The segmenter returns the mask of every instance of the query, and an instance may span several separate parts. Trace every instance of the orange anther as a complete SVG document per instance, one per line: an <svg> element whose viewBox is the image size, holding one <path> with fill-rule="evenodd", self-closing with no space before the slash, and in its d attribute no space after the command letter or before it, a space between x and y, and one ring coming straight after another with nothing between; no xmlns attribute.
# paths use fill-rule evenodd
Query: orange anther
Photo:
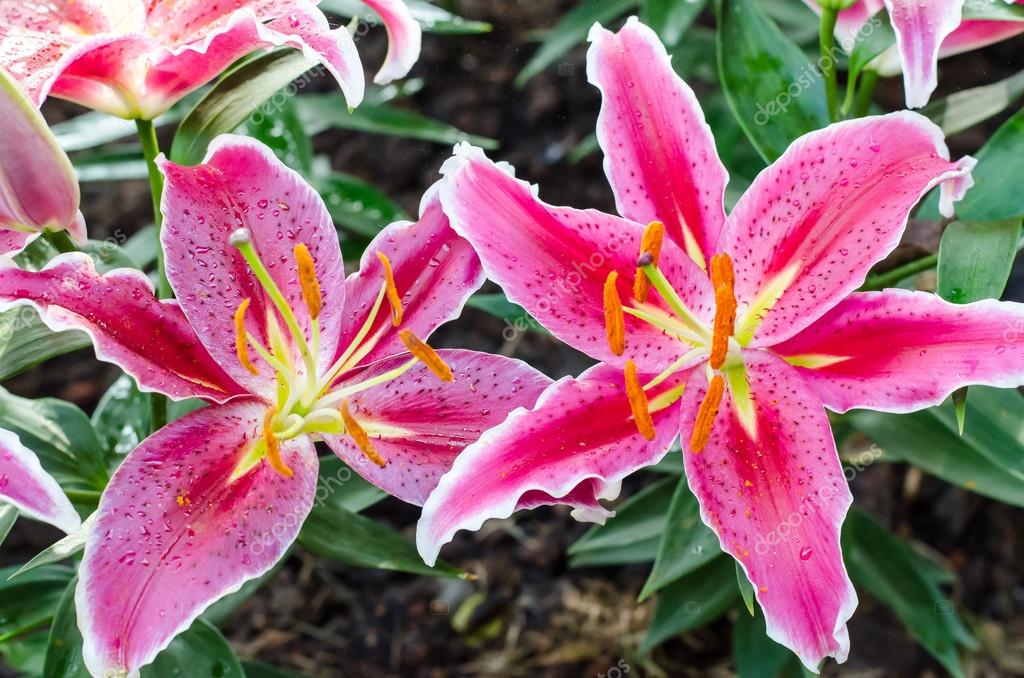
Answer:
<svg viewBox="0 0 1024 678"><path fill-rule="evenodd" d="M340 411L347 433L350 435L362 453L372 462L380 467L384 467L387 462L379 453L372 444L367 433L359 424L351 414L348 407L348 401L343 401Z"/></svg>
<svg viewBox="0 0 1024 678"><path fill-rule="evenodd" d="M272 408L267 411L263 425L264 440L266 445L266 456L270 466L286 477L293 477L293 470L284 463L280 453L280 446L273 429L273 422L277 412L277 408Z"/></svg>
<svg viewBox="0 0 1024 678"><path fill-rule="evenodd" d="M248 371L254 375L259 375L259 371L252 362L248 350L248 341L245 326L245 317L251 301L248 297L239 305L234 318L236 334L236 351L239 361Z"/></svg>
<svg viewBox="0 0 1024 678"><path fill-rule="evenodd" d="M649 255L653 266L657 268L665 234L665 228L663 222L653 221L647 227L642 237L640 256ZM638 268L635 275L633 291L635 298L642 303L646 301L650 288L650 282L643 270Z"/></svg>
<svg viewBox="0 0 1024 678"><path fill-rule="evenodd" d="M612 270L605 281L603 297L607 338L612 353L617 356L621 356L625 349L625 329L624 325L625 319L620 296L617 288L618 272Z"/></svg>
<svg viewBox="0 0 1024 678"><path fill-rule="evenodd" d="M629 403L637 429L649 441L655 438L655 430L649 408L648 398L638 379L636 366L632 360L627 360L625 368L625 384Z"/></svg>
<svg viewBox="0 0 1024 678"><path fill-rule="evenodd" d="M312 319L316 320L319 316L322 309L322 297L320 285L315 270L315 263L306 244L300 243L293 249L298 266L299 279L303 296Z"/></svg>
<svg viewBox="0 0 1024 678"><path fill-rule="evenodd" d="M720 375L716 375L711 382L699 409L693 429L690 442L690 447L693 452L698 453L702 451L708 443L714 421L719 411L724 392L725 384L724 378Z"/></svg>
<svg viewBox="0 0 1024 678"><path fill-rule="evenodd" d="M440 379L445 382L451 382L454 378L452 371L434 349L417 337L409 329L399 332L399 337L410 353L422 362Z"/></svg>
<svg viewBox="0 0 1024 678"><path fill-rule="evenodd" d="M397 288L394 277L393 268L389 259L384 253L378 251L376 253L384 269L385 277L386 293L392 308L392 314L393 324L396 328L401 324L403 316L403 306Z"/></svg>
<svg viewBox="0 0 1024 678"><path fill-rule="evenodd" d="M724 363L728 352L730 336L734 335L737 305L734 289L735 280L731 258L725 253L714 255L711 260L711 277L715 292L716 306L710 362L712 369L719 369Z"/></svg>

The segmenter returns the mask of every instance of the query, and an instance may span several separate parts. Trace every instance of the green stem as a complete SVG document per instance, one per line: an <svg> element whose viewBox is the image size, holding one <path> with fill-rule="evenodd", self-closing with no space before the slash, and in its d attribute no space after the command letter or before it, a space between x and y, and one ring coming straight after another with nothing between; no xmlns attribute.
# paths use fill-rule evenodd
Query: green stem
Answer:
<svg viewBox="0 0 1024 678"><path fill-rule="evenodd" d="M863 117L869 114L871 105L873 100L873 96L880 77L879 72L872 70L865 70L861 78L861 84L859 89L854 113L856 117Z"/></svg>
<svg viewBox="0 0 1024 678"><path fill-rule="evenodd" d="M938 262L938 254L932 254L898 267L890 271L868 278L859 291L876 291L895 286L904 279L935 267Z"/></svg>
<svg viewBox="0 0 1024 678"><path fill-rule="evenodd" d="M830 121L834 122L838 120L838 85L835 55L836 49L834 33L839 10L823 6L820 25L819 38L822 74L826 91L827 104Z"/></svg>
<svg viewBox="0 0 1024 678"><path fill-rule="evenodd" d="M66 231L61 231L57 232L45 232L44 237L61 253L69 253L79 251L69 235Z"/></svg>
<svg viewBox="0 0 1024 678"><path fill-rule="evenodd" d="M164 178L155 161L160 154L160 148L153 122L149 120L135 120L138 134L146 161L150 183L154 220L157 227L158 277L157 293L160 298L170 298L172 294L166 275L165 260L164 253L159 241L162 225L161 203L164 186ZM167 399L163 394L153 393L150 396L151 432L155 432L167 424Z"/></svg>
<svg viewBox="0 0 1024 678"><path fill-rule="evenodd" d="M98 503L102 493L100 491L84 490L76 490L70 489L64 491L66 495L71 501L81 503Z"/></svg>

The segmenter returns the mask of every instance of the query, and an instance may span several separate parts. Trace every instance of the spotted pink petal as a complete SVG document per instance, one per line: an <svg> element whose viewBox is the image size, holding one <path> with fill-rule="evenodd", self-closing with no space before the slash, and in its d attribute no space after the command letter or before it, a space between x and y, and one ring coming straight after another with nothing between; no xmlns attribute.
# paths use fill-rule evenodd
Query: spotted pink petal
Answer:
<svg viewBox="0 0 1024 678"><path fill-rule="evenodd" d="M69 159L50 132L45 120L7 72L0 68L0 120L4 121L5 129L0 138L0 255L11 255L21 250L35 234L45 231L69 230L80 244L84 244L79 212L80 194L76 175Z"/></svg>
<svg viewBox="0 0 1024 678"><path fill-rule="evenodd" d="M770 349L778 355L799 365L798 370L828 409L840 412L858 408L904 413L940 404L950 393L965 385L984 385L1011 388L1024 382L1024 305L988 300L966 305L953 305L932 294L892 289L882 292L853 294L795 337ZM810 361L801 361L799 356L812 356Z"/></svg>
<svg viewBox="0 0 1024 678"><path fill-rule="evenodd" d="M204 409L178 420L145 441L124 460L101 499L97 521L87 540L76 597L85 663L93 676L126 675L147 664L213 602L241 587L243 583L268 571L287 550L312 507L319 463L312 442L304 436L282 444L282 460L295 472L291 478L279 474L264 460L232 482L232 473L260 436L266 405L247 399Z"/></svg>
<svg viewBox="0 0 1024 678"><path fill-rule="evenodd" d="M779 159L759 175L731 213L720 246L733 257L741 318L754 307L756 316L763 300L779 297L754 336L754 346L771 345L796 334L861 285L870 268L897 247L912 209L933 186L942 184L942 213L951 217L953 204L972 184L970 172L976 162L970 156L952 164L941 130L926 118L910 111L890 114L838 123L798 138Z"/></svg>
<svg viewBox="0 0 1024 678"><path fill-rule="evenodd" d="M403 501L421 505L464 448L477 440L484 431L502 423L513 409L532 407L552 381L524 363L499 356L463 350L439 350L439 354L454 372L454 382L442 382L421 363L401 377L382 386L365 391L350 398L350 412L370 434L374 447L388 463L383 467L372 464L348 436L325 436L325 441L339 456L368 480ZM409 360L408 354L379 362L354 377L351 382L357 383L396 368Z"/></svg>
<svg viewBox="0 0 1024 678"><path fill-rule="evenodd" d="M326 18L310 0L248 0L230 3L197 2L147 3L143 13L135 0L25 3L20 0L0 0L0 64L10 70L38 104L51 95L123 117L152 119L190 92L211 81L238 59L260 48L287 46L302 50L311 59L323 63L338 81L351 107L359 104L364 94L364 77L352 37L344 27L331 30Z"/></svg>
<svg viewBox="0 0 1024 678"><path fill-rule="evenodd" d="M943 41L961 25L964 0L885 0L895 34L897 46L901 56L907 107L919 108L924 106L937 86L937 63Z"/></svg>
<svg viewBox="0 0 1024 678"><path fill-rule="evenodd" d="M319 317L321 329L320 363L325 370L333 360L344 320L345 291L344 268L336 230L320 196L298 174L280 162L266 146L245 137L225 135L215 139L203 164L188 168L164 160L159 163L167 179L162 208L165 221L161 239L166 253L167 276L185 314L214 359L238 382L253 392L269 395L277 392L273 369L254 353L250 356L261 375L255 376L241 365L237 356L234 314L245 298L252 301L246 317L246 328L266 346L270 345L267 333L268 318L272 313L283 330L286 326L238 250L228 240L239 227L249 229L254 247L295 313L307 340L311 337L311 319L302 292L294 250L298 244L305 244L313 257L323 299L323 309ZM295 364L302 363L296 348Z"/></svg>
<svg viewBox="0 0 1024 678"><path fill-rule="evenodd" d="M35 453L24 446L13 432L0 429L0 502L7 502L29 517L51 524L69 534L77 530L81 522L79 516L55 479L43 469Z"/></svg>
<svg viewBox="0 0 1024 678"><path fill-rule="evenodd" d="M632 17L621 31L613 34L596 24L590 34L591 47L588 56L588 80L600 89L604 98L596 132L605 154L605 169L614 190L620 215L643 224L660 220L679 246L704 267L714 253L725 219L723 200L728 174L718 156L714 140L693 90L675 73L666 50L652 30Z"/></svg>
<svg viewBox="0 0 1024 678"><path fill-rule="evenodd" d="M679 428L679 404L660 410L653 415L656 437L650 442L639 434L629 408L621 371L601 364L577 378L563 378L545 391L532 409L516 409L503 423L490 430L457 457L451 471L444 475L424 506L417 533L418 550L426 562L434 564L441 548L460 530L478 530L488 518L506 518L516 510L554 502L573 505L578 517L601 521L608 513L596 502L630 473L660 460L676 438Z"/></svg>
<svg viewBox="0 0 1024 678"><path fill-rule="evenodd" d="M28 304L36 308L47 325L55 331L75 329L85 331L92 338L98 359L116 364L133 376L144 390L160 392L176 399L197 397L220 402L244 392L203 348L176 302L161 302L155 298L150 281L143 273L130 269L119 269L100 276L91 258L84 254L73 253L59 256L40 272L31 272L12 267L0 267L0 310Z"/></svg>
<svg viewBox="0 0 1024 678"><path fill-rule="evenodd" d="M364 0L364 2L380 15L388 32L389 45L385 62L373 81L381 86L406 76L418 59L421 51L422 29L402 0Z"/></svg>
<svg viewBox="0 0 1024 678"><path fill-rule="evenodd" d="M390 307L386 301L371 323L371 328L356 354L356 364L365 365L407 351L399 336L399 330L409 330L425 341L440 325L458 317L467 299L483 285L484 276L479 259L468 242L453 231L439 201L436 186L426 193L422 201L419 220L415 222L397 222L384 229L363 253L359 270L345 281L346 298L343 333L337 343L339 358L350 346L366 322L385 281L385 271L377 253L383 253L392 265L395 284L404 309L401 327L394 327Z"/></svg>
<svg viewBox="0 0 1024 678"><path fill-rule="evenodd" d="M510 300L520 304L557 337L594 358L620 367L631 357L642 371L658 373L680 356L680 342L629 315L626 319L627 348L624 356L615 356L608 347L602 298L605 281L611 271L619 272L619 293L623 300L630 299L643 230L642 225L592 210L553 207L541 201L528 183L515 179L507 166L494 164L477 148L461 144L443 169L441 199L454 229L475 246L489 278L501 285ZM666 238L659 266L692 311L708 323L713 317L713 294L706 274L671 241ZM666 308L656 293L651 293L650 303Z"/></svg>
<svg viewBox="0 0 1024 678"><path fill-rule="evenodd" d="M850 647L846 624L857 604L857 597L844 567L840 546L840 529L852 499L840 464L826 414L813 391L790 366L762 351L747 351L744 356L754 405L757 434L753 436L744 429L731 396L727 394L714 423L709 443L701 453L693 453L684 445L684 459L688 483L700 502L702 519L717 533L723 550L736 558L753 585L755 595L766 617L768 636L794 651L813 672L824 657L833 655L839 663L845 661ZM708 383L706 374L699 370L692 373L682 403L682 439L688 440Z"/></svg>

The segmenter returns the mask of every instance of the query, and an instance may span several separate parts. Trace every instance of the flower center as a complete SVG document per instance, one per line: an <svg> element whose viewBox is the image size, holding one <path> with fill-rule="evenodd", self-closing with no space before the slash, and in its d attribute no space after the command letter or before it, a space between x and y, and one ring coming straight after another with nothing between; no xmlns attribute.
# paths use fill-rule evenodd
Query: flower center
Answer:
<svg viewBox="0 0 1024 678"><path fill-rule="evenodd" d="M236 350L239 363L252 374L259 375L261 371L253 360L250 349L273 369L277 386L275 403L268 409L264 422L262 438L235 470L234 477L241 477L264 458L277 472L290 477L293 472L281 458L280 443L302 435L348 435L371 462L383 467L387 462L373 446L372 435L387 434L387 426L375 426L367 420L359 421L352 413L349 400L357 394L392 381L422 362L443 381L453 381L452 372L437 353L409 330L399 331L399 337L411 355L410 359L394 369L357 382L347 381L344 386L337 385L340 376L357 367L373 348L385 328L369 336L387 300L393 327L399 328L404 318L403 304L395 283L393 267L385 254L378 252L383 278L380 290L366 319L351 342L327 368L320 366L321 332L320 320L323 309L323 298L314 260L307 247L301 243L293 249L297 278L309 320L308 337L291 307L253 245L250 232L244 228L233 232L230 241L240 252L276 311L268 311L266 322L266 345L246 327L251 299L244 299L235 312Z"/></svg>
<svg viewBox="0 0 1024 678"><path fill-rule="evenodd" d="M627 396L638 431L649 440L654 440L655 432L651 415L674 404L682 397L684 384L663 391L658 388L674 375L706 357L708 369L709 388L699 408L690 442L691 451L700 452L707 446L713 422L719 410L727 382L733 392L749 393L740 345L736 338L737 301L735 294L735 279L731 258L722 252L711 259L710 274L715 296L716 311L713 325L709 327L694 315L658 267L665 231L662 222L652 222L644 232L629 305L623 305L619 290L617 271L610 273L604 286L604 305L607 337L612 353L622 356L626 347L625 314L635 317L679 340L682 346L680 357L646 384L641 384L633 360L626 360L625 376ZM648 298L652 287L661 297L671 312L649 302ZM739 406L742 418L746 419L746 402Z"/></svg>

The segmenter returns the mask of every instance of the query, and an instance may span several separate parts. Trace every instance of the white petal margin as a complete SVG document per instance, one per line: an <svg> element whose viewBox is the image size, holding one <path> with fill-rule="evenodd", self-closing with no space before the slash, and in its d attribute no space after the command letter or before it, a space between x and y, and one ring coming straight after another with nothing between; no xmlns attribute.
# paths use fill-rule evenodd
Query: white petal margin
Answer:
<svg viewBox="0 0 1024 678"><path fill-rule="evenodd" d="M44 470L36 454L23 445L17 435L9 431L0 429L0 500L11 504L28 517L48 523L69 534L75 532L82 523L79 516L55 479Z"/></svg>

